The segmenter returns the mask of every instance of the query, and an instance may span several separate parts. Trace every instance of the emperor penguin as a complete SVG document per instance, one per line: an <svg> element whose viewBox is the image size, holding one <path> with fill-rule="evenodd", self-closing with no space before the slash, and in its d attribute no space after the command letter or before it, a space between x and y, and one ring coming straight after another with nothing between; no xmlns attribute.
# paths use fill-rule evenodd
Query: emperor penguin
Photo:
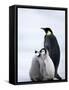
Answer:
<svg viewBox="0 0 69 90"><path fill-rule="evenodd" d="M30 77L32 81L42 81L49 80L53 80L55 75L55 68L53 63L49 55L48 49L47 51L45 48L43 48L39 51L35 51L36 55L34 57L32 61L31 69L30 70Z"/></svg>
<svg viewBox="0 0 69 90"><path fill-rule="evenodd" d="M49 54L54 64L55 68L55 77L60 80L62 79L57 72L58 70L58 68L60 60L60 49L57 39L53 33L51 29L52 28L47 28L49 27L45 28L40 28L43 29L46 35L44 37L44 48L48 50L49 52Z"/></svg>
<svg viewBox="0 0 69 90"><path fill-rule="evenodd" d="M29 74L30 75L30 79L34 82L38 81L42 81L42 77L43 78L40 73L40 68L39 59L40 55L39 51L35 51L35 54L32 60L32 61Z"/></svg>
<svg viewBox="0 0 69 90"><path fill-rule="evenodd" d="M43 77L43 81L46 80L54 80L55 74L55 69L54 64L51 58L50 58L48 50L44 48L43 47L40 51L40 55L41 53L40 58L42 59L39 60L40 66L40 72ZM42 61L42 62L41 63L41 61Z"/></svg>

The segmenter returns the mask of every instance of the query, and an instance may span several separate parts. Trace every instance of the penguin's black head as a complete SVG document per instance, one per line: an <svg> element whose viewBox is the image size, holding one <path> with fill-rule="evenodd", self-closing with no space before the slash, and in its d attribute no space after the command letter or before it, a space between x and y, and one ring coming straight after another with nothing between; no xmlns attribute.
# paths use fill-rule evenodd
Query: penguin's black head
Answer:
<svg viewBox="0 0 69 90"><path fill-rule="evenodd" d="M42 61L43 60L45 60L47 54L47 50L44 48L43 47L40 51Z"/></svg>
<svg viewBox="0 0 69 90"><path fill-rule="evenodd" d="M42 48L40 51L40 53L46 54L47 52L45 48Z"/></svg>
<svg viewBox="0 0 69 90"><path fill-rule="evenodd" d="M45 48L42 48L40 51L36 51L35 49L35 54L39 57L42 55L46 54L47 52Z"/></svg>
<svg viewBox="0 0 69 90"><path fill-rule="evenodd" d="M52 31L50 28L40 28L43 29L45 31L46 35L50 35L54 33Z"/></svg>

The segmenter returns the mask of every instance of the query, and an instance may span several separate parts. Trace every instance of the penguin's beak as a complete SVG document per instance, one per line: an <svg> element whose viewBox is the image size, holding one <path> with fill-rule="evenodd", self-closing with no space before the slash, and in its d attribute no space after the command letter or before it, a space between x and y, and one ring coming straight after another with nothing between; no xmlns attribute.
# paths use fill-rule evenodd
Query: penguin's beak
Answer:
<svg viewBox="0 0 69 90"><path fill-rule="evenodd" d="M39 52L35 50L35 53Z"/></svg>
<svg viewBox="0 0 69 90"><path fill-rule="evenodd" d="M45 31L45 28L39 28L41 29Z"/></svg>
<svg viewBox="0 0 69 90"><path fill-rule="evenodd" d="M44 28L39 28L42 29L46 34L46 29Z"/></svg>
<svg viewBox="0 0 69 90"><path fill-rule="evenodd" d="M46 29L44 28L39 28L44 30Z"/></svg>
<svg viewBox="0 0 69 90"><path fill-rule="evenodd" d="M40 57L42 55L40 54L37 56Z"/></svg>

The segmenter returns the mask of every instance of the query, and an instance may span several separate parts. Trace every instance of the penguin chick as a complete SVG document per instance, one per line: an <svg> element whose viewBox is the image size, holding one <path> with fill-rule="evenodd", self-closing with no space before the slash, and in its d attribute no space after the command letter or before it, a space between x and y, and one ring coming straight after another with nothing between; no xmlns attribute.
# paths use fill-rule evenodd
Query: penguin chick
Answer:
<svg viewBox="0 0 69 90"><path fill-rule="evenodd" d="M39 51L35 51L35 55L36 54L32 60L32 63L30 71L30 77L32 81L40 81L49 80L53 79L55 74L55 70L54 65L49 55L48 49L47 51L45 48L43 48Z"/></svg>
<svg viewBox="0 0 69 90"><path fill-rule="evenodd" d="M55 68L53 63L49 55L49 54L48 50L43 50L45 49L41 50L41 54L40 58L42 59L39 59L43 61L43 64L41 64L41 61L39 61L40 65L40 72L43 77L43 80L49 80L54 79L55 73Z"/></svg>
<svg viewBox="0 0 69 90"><path fill-rule="evenodd" d="M36 81L42 81L42 77L43 78L40 73L40 66L39 61L40 53L37 51L35 51L35 55L33 59L32 60L31 68L30 69L30 73L29 71L31 80L35 82Z"/></svg>

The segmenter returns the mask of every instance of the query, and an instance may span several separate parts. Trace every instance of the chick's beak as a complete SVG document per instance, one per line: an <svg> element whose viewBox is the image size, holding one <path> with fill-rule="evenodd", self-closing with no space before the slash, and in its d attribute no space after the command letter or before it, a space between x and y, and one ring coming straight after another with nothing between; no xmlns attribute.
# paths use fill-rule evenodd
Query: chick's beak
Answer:
<svg viewBox="0 0 69 90"><path fill-rule="evenodd" d="M40 57L42 55L40 54L37 56Z"/></svg>

